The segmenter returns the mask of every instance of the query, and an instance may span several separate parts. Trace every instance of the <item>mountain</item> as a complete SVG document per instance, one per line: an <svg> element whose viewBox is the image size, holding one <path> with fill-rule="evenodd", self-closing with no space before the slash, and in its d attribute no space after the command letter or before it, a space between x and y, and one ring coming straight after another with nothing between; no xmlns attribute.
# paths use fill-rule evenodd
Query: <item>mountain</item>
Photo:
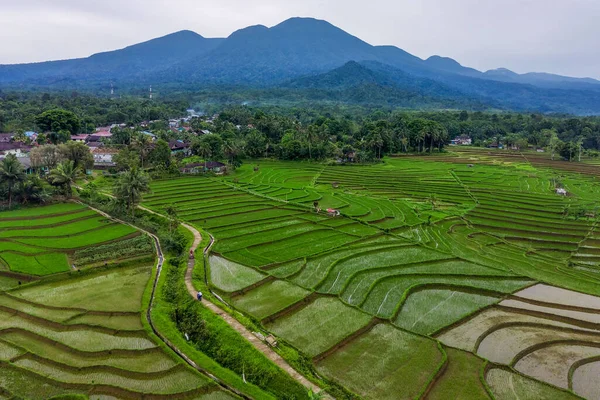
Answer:
<svg viewBox="0 0 600 400"><path fill-rule="evenodd" d="M439 55L435 55L428 58L424 63L431 68L442 71L468 76L481 77L482 73L472 68L465 67L452 58L437 56Z"/></svg>
<svg viewBox="0 0 600 400"><path fill-rule="evenodd" d="M317 93L345 103L364 97L390 105L410 104L418 108L420 103L453 106L545 112L565 112L581 114L600 114L600 82L589 78L581 79L541 73L517 74L506 69L483 72L462 65L452 58L433 56L424 60L394 46L373 46L326 21L309 18L292 18L272 27L257 25L238 30L226 38L208 39L190 31L183 31L114 51L99 53L86 58L41 63L0 66L0 88L39 88L91 90L106 93L111 82L124 90L136 90L153 84L163 90L190 91L209 88L216 91L220 88L251 88L261 91L270 90L299 91L298 96L285 94L286 99ZM341 96L342 91L348 95L347 99Z"/></svg>
<svg viewBox="0 0 600 400"><path fill-rule="evenodd" d="M207 39L196 33L189 31L181 31L118 50L94 54L87 58L27 64L5 65L0 66L0 83L25 82L42 85L80 81L120 81L142 76L164 70L182 62L187 62L211 51L221 43L224 39Z"/></svg>
<svg viewBox="0 0 600 400"><path fill-rule="evenodd" d="M600 89L600 81L590 78L575 78L546 73L533 73L518 74L505 68L497 68L499 69L489 70L483 74L486 79L498 80L499 81L528 84L541 87L554 88L559 88Z"/></svg>

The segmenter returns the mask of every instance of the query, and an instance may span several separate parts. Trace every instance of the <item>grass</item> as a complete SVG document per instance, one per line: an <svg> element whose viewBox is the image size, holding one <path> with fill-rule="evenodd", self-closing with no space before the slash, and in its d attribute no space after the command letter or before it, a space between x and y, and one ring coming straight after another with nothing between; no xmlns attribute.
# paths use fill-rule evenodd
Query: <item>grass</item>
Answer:
<svg viewBox="0 0 600 400"><path fill-rule="evenodd" d="M134 229L126 225L115 224L84 206L73 203L65 203L6 212L0 212L0 264L6 266L13 272L38 276L46 276L70 271L74 250L91 251L98 255L102 249L92 249L125 237L139 235ZM135 249L135 253L127 251L132 243L127 241L120 244L120 252L114 251L103 259L87 259L91 263L109 259L114 261L150 255L153 250L149 247Z"/></svg>
<svg viewBox="0 0 600 400"><path fill-rule="evenodd" d="M60 214L80 211L88 208L87 207L76 203L59 203L41 207L31 207L10 211L2 211L2 218L27 218L45 216L51 216L54 214Z"/></svg>

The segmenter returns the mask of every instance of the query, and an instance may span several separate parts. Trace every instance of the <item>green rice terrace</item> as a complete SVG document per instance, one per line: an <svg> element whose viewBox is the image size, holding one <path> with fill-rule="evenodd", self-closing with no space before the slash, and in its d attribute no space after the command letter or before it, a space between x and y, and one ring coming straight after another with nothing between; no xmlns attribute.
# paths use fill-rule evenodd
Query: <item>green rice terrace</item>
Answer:
<svg viewBox="0 0 600 400"><path fill-rule="evenodd" d="M235 398L211 380L190 367L173 354L145 328L143 310L155 264L155 249L151 239L131 227L109 220L83 205L67 203L0 213L0 399L37 399L56 398L127 399L151 398L156 399L224 399Z"/></svg>
<svg viewBox="0 0 600 400"><path fill-rule="evenodd" d="M270 334L310 360L315 374L346 389L351 397L370 399L428 398L433 399L556 399L599 398L600 348L600 237L597 229L600 186L595 169L539 157L467 150L440 156L387 158L383 164L368 166L349 166L267 161L249 163L224 177L184 177L174 180L152 182L152 193L145 197L144 205L160 213L167 205L175 206L181 219L210 234L216 240L207 259L206 278L214 294L253 321L265 336ZM567 196L556 194L556 187L565 188ZM196 274L196 285L202 285L203 276Z"/></svg>
<svg viewBox="0 0 600 400"><path fill-rule="evenodd" d="M391 157L376 165L357 166L260 160L246 163L226 176L190 176L154 181L141 206L166 217L169 205L176 209L178 219L200 231L203 239L194 259L190 293L201 289L209 303L194 302L185 290L186 301L200 307L206 329L235 342L256 358L259 352L222 321L234 318L331 397L349 399L599 399L600 393L600 241L599 219L600 169L592 164L551 161L548 156L470 149L436 155ZM235 372L217 365L226 356L205 351L212 342L191 346L186 330L166 322L165 314L185 312L185 307L159 305L157 310L147 311L157 283L159 298L180 299L167 289L183 283L186 269L171 267L157 280L157 250L152 238L135 228L108 218L79 203L64 203L0 213L0 398L46 398L76 393L96 399L153 399L302 398L302 392L281 393L282 381L256 379L243 364ZM155 332L149 315L157 317L159 331L171 325L164 333L202 369L194 368ZM210 308L213 302L224 310Z"/></svg>

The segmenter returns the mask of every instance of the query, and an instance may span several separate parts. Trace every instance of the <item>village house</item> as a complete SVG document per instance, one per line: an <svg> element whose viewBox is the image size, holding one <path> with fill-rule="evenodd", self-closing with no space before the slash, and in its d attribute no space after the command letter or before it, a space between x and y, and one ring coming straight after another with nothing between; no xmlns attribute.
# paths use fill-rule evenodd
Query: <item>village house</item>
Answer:
<svg viewBox="0 0 600 400"><path fill-rule="evenodd" d="M3 158L11 153L17 157L23 157L30 152L33 146L27 145L21 142L0 142L0 158Z"/></svg>
<svg viewBox="0 0 600 400"><path fill-rule="evenodd" d="M203 173L212 172L216 174L222 174L226 172L227 168L225 164L214 161L203 163L194 163L188 164L184 167L179 170L185 174L199 174Z"/></svg>
<svg viewBox="0 0 600 400"><path fill-rule="evenodd" d="M0 143L7 143L11 142L14 136L14 134L10 133L0 133Z"/></svg>
<svg viewBox="0 0 600 400"><path fill-rule="evenodd" d="M191 155L191 151L189 143L186 143L180 140L171 140L173 141L169 141L169 146L172 155L179 154L183 154L187 156Z"/></svg>
<svg viewBox="0 0 600 400"><path fill-rule="evenodd" d="M95 135L90 135L86 138L85 143L86 145L92 149L94 148L98 148L103 146L102 139L104 139L100 136L93 134Z"/></svg>
<svg viewBox="0 0 600 400"><path fill-rule="evenodd" d="M94 168L110 168L116 166L116 164L113 160L113 156L120 152L116 149L106 148L95 148L91 150L91 152L94 159Z"/></svg>
<svg viewBox="0 0 600 400"><path fill-rule="evenodd" d="M85 143L87 139L90 135L88 134L81 134L77 135L72 135L71 138L72 141Z"/></svg>
<svg viewBox="0 0 600 400"><path fill-rule="evenodd" d="M472 140L469 136L465 135L461 135L461 136L454 138L456 139L451 140L451 145L472 145Z"/></svg>

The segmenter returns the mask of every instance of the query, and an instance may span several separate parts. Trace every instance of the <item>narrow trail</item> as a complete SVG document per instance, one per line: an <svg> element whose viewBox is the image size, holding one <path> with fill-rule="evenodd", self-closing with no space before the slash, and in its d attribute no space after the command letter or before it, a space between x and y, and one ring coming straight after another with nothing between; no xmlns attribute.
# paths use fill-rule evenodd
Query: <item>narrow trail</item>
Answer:
<svg viewBox="0 0 600 400"><path fill-rule="evenodd" d="M204 306L219 316L248 341L259 351L278 366L285 371L295 380L306 388L318 393L322 391L320 387L311 382L298 372L284 359L270 347L262 341L232 316L213 303L204 298L202 302ZM196 369L210 376L217 381L219 380L206 371L203 370L159 333L154 327L150 315L156 288L164 260L163 255L158 238L154 235L140 228L125 222L118 220L106 213L96 209L86 204L89 207L110 219L118 221L122 223L133 227L151 236L156 243L159 260L158 269L153 289L150 306L148 312L148 320L153 330L158 337L189 364ZM195 265L195 258L189 256L185 277L185 282L189 295L196 299L197 291L193 284L193 272ZM194 239L190 250L191 254L194 254L202 241L202 236L198 230L190 225L182 222L181 225L193 234ZM165 216L148 208L138 205L137 209L165 218ZM204 255L208 255L215 240L211 235L209 244L204 250ZM102 193L108 196L114 199L114 196L107 193ZM236 390L231 390L238 394Z"/></svg>
<svg viewBox="0 0 600 400"><path fill-rule="evenodd" d="M243 325L233 317L215 304L203 298L202 304L220 317L254 346L259 351L278 366L285 371L300 384L316 393L320 392L321 388L308 380L287 363L288 362L284 359L269 346L262 341ZM193 272L195 265L195 258L189 257L185 278L186 286L190 295L196 299L197 291L193 284ZM194 234L194 241L191 250L192 253L196 251L202 240L200 232L192 226L184 223L180 224ZM210 244L204 250L204 255L207 256L215 239L211 236Z"/></svg>
<svg viewBox="0 0 600 400"><path fill-rule="evenodd" d="M137 226L114 217L107 213L77 200L76 202L84 205L110 220L118 222L122 224L127 225L151 237L155 244L157 259L157 267L156 276L153 283L151 297L146 314L147 321L155 335L167 346L189 365L202 374L208 377L225 389L245 399L251 399L251 398L225 383L208 371L198 365L188 357L177 347L161 334L155 326L151 315L156 293L157 287L164 262L164 257L160 243L159 238L155 235Z"/></svg>

